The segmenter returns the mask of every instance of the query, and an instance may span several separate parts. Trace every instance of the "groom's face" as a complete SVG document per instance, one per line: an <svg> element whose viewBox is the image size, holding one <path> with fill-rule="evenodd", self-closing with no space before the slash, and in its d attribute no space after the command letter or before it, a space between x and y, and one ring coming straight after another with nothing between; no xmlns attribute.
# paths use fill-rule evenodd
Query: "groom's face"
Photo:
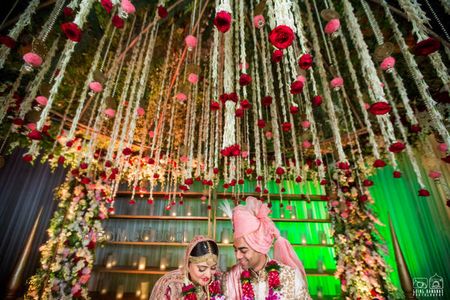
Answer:
<svg viewBox="0 0 450 300"><path fill-rule="evenodd" d="M245 270L250 269L257 269L259 266L264 265L266 259L265 255L254 250L246 243L245 239L241 237L234 241L234 249L236 258L238 262Z"/></svg>

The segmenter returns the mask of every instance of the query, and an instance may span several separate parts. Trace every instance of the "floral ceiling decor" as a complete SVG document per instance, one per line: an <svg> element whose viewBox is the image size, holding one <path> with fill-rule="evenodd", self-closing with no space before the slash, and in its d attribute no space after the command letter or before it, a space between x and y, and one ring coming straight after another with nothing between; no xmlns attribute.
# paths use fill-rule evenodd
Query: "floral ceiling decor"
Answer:
<svg viewBox="0 0 450 300"><path fill-rule="evenodd" d="M23 159L31 164L39 157L54 167L61 165L86 175L71 175L61 189L77 191L78 197L59 195L61 207L54 220L51 231L56 240L45 246L42 275L33 278L30 294L37 289L67 297L73 292L84 297L85 285L72 273L62 274L46 268L51 250L61 267L72 269L77 266L71 258L77 241L66 256L56 243L69 239L64 233L76 216L92 210L115 212L115 197L121 183L126 182L131 190L130 206L139 201L138 195L145 195L149 205L153 205L153 191L157 189L166 193L166 208L183 205L182 196L198 181L203 187L205 200L215 189L222 189L233 194L237 203L246 183L255 181L255 192L265 201L270 193L286 193L284 185L287 181L302 185L309 180L338 195L337 201L351 203L349 214L365 216L358 219L343 218L337 206L335 224L342 224L341 232L355 236L368 229L366 220L374 222L367 204L360 205L360 200L368 186L379 183L370 181L369 176L388 165L394 167L393 178L402 178L400 159L413 166L419 188L415 197L429 197L431 190L424 179L427 175L435 179L440 171L438 164L425 173L415 148L432 135L439 145L439 151L428 154L442 165L450 163L449 116L448 41L431 33L428 12L411 0L398 0L398 6L404 15L398 15L386 1L291 1L246 1L242 0L186 1L73 0L68 2L57 0L46 16L37 13L39 1L31 1L13 26L0 37L0 69L3 74L0 89L0 135L8 152L19 147L27 149ZM363 288L386 298L390 290L383 278ZM355 183L357 192L342 191L342 183L333 176L334 172ZM353 248L360 246L355 240L352 249L340 249L349 255L338 259L342 266L352 257L363 264ZM95 220L80 229L92 236L102 233ZM355 284L364 281L362 275L352 281L348 280L342 286L353 297ZM90 261L88 250L85 254L83 280L87 278ZM367 258L373 262L379 259L379 253L370 247ZM64 281L67 286L54 290L50 280ZM69 208L75 201L87 203L74 211ZM386 272L380 259L380 272ZM273 180L279 188L270 188Z"/></svg>

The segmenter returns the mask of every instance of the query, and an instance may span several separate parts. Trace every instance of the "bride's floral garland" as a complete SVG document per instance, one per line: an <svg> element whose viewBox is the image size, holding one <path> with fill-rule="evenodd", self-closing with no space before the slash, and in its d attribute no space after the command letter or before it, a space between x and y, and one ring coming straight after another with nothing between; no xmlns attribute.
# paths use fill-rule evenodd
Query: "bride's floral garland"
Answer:
<svg viewBox="0 0 450 300"><path fill-rule="evenodd" d="M271 260L266 264L265 270L268 276L269 293L265 300L277 300L281 299L281 294L280 289L281 291L280 272L280 266L275 260ZM251 274L249 270L244 270L241 274L241 283L243 295L242 296L242 300L251 300L255 299L255 295L251 281Z"/></svg>
<svg viewBox="0 0 450 300"><path fill-rule="evenodd" d="M222 286L220 280L217 276L215 276L213 281L208 286L210 298L212 300L225 300L225 296L223 295ZM197 295L196 293L197 289L195 285L191 283L182 287L182 295L184 300L198 300Z"/></svg>

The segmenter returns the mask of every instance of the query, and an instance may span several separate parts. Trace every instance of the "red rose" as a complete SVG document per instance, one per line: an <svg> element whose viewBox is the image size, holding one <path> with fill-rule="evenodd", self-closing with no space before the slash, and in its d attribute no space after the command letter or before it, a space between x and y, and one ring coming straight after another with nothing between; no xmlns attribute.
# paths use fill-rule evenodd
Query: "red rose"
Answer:
<svg viewBox="0 0 450 300"><path fill-rule="evenodd" d="M273 29L269 35L269 41L270 41L272 45L279 49L284 49L290 46L295 38L293 30L289 27L285 25L280 25Z"/></svg>
<svg viewBox="0 0 450 300"><path fill-rule="evenodd" d="M73 9L69 7L65 6L67 7L64 7L63 12L64 16L68 18L68 17L72 17L73 15Z"/></svg>
<svg viewBox="0 0 450 300"><path fill-rule="evenodd" d="M418 133L422 130L420 126L421 125L416 124L412 124L414 125L411 125L409 131L412 133Z"/></svg>
<svg viewBox="0 0 450 300"><path fill-rule="evenodd" d="M272 103L272 97L270 96L266 96L262 98L262 105L266 107L270 106Z"/></svg>
<svg viewBox="0 0 450 300"><path fill-rule="evenodd" d="M261 192L261 188L262 187L258 186L255 188L255 192L260 193Z"/></svg>
<svg viewBox="0 0 450 300"><path fill-rule="evenodd" d="M194 182L192 178L188 178L186 179L185 179L184 183L187 185L192 185Z"/></svg>
<svg viewBox="0 0 450 300"><path fill-rule="evenodd" d="M81 183L86 185L90 183L90 179L87 177L82 177L81 179Z"/></svg>
<svg viewBox="0 0 450 300"><path fill-rule="evenodd" d="M219 173L219 169L217 168L213 168L213 173L217 175Z"/></svg>
<svg viewBox="0 0 450 300"><path fill-rule="evenodd" d="M283 57L283 53L282 50L278 50L278 49L274 51L273 52L271 57L271 61L275 63L277 63L281 61Z"/></svg>
<svg viewBox="0 0 450 300"><path fill-rule="evenodd" d="M81 31L77 24L72 22L69 22L61 24L61 28L67 38L75 42L79 42L81 39L82 32Z"/></svg>
<svg viewBox="0 0 450 300"><path fill-rule="evenodd" d="M168 15L168 12L164 6L160 5L159 5L157 9L158 14L161 19L165 19Z"/></svg>
<svg viewBox="0 0 450 300"><path fill-rule="evenodd" d="M294 95L299 94L302 92L304 85L305 84L301 81L296 80L296 81L293 82L290 87L290 93Z"/></svg>
<svg viewBox="0 0 450 300"><path fill-rule="evenodd" d="M286 132L287 132L291 131L292 127L292 124L288 122L284 122L283 124L282 122L282 130Z"/></svg>
<svg viewBox="0 0 450 300"><path fill-rule="evenodd" d="M22 156L22 160L26 162L31 162L33 160L33 156L29 154L26 154Z"/></svg>
<svg viewBox="0 0 450 300"><path fill-rule="evenodd" d="M40 131L39 131L35 129L31 131L30 131L27 136L32 140L40 140L42 139L42 135L41 135Z"/></svg>
<svg viewBox="0 0 450 300"><path fill-rule="evenodd" d="M132 152L132 150L131 149L127 147L128 148L123 149L123 152L122 150L123 155L127 156L131 154Z"/></svg>
<svg viewBox="0 0 450 300"><path fill-rule="evenodd" d="M88 168L88 164L86 163L81 163L80 165L80 169L83 169L84 170Z"/></svg>
<svg viewBox="0 0 450 300"><path fill-rule="evenodd" d="M427 56L439 50L440 46L440 42L436 39L430 37L430 38L424 40L416 44L414 48L414 53L418 56Z"/></svg>
<svg viewBox="0 0 450 300"><path fill-rule="evenodd" d="M245 74L241 74L239 80L239 84L242 86L246 86L250 84L252 80L251 76L247 74L243 73Z"/></svg>
<svg viewBox="0 0 450 300"><path fill-rule="evenodd" d="M306 53L301 56L298 63L300 68L304 70L307 70L312 66L313 62L313 57L308 53Z"/></svg>
<svg viewBox="0 0 450 300"><path fill-rule="evenodd" d="M244 279L250 279L251 276L250 271L246 270L241 273L241 277Z"/></svg>
<svg viewBox="0 0 450 300"><path fill-rule="evenodd" d="M259 119L257 122L257 126L262 129L263 128L266 126L266 122L262 119Z"/></svg>
<svg viewBox="0 0 450 300"><path fill-rule="evenodd" d="M320 185L325 185L329 182L325 179L322 179L320 183Z"/></svg>
<svg viewBox="0 0 450 300"><path fill-rule="evenodd" d="M379 159L375 160L375 161L373 165L375 168L379 168L387 166L386 165L386 164L383 160Z"/></svg>
<svg viewBox="0 0 450 300"><path fill-rule="evenodd" d="M258 176L257 177L257 181L261 181L263 178L264 177L260 175Z"/></svg>
<svg viewBox="0 0 450 300"><path fill-rule="evenodd" d="M347 162L338 162L337 165L339 169L344 170L348 170L350 168L350 164Z"/></svg>
<svg viewBox="0 0 450 300"><path fill-rule="evenodd" d="M401 142L396 142L389 146L389 151L393 153L398 153L402 152L405 148L405 144L404 144Z"/></svg>
<svg viewBox="0 0 450 300"><path fill-rule="evenodd" d="M393 173L393 177L396 178L401 178L401 172L397 171L394 171Z"/></svg>
<svg viewBox="0 0 450 300"><path fill-rule="evenodd" d="M366 195L361 195L360 194L359 199L361 202L366 202L368 200L368 196Z"/></svg>
<svg viewBox="0 0 450 300"><path fill-rule="evenodd" d="M17 118L13 119L12 123L17 126L22 126L24 124L24 120L20 118Z"/></svg>
<svg viewBox="0 0 450 300"><path fill-rule="evenodd" d="M320 106L322 103L322 97L319 95L315 96L314 96L312 100L312 104L316 106Z"/></svg>
<svg viewBox="0 0 450 300"><path fill-rule="evenodd" d="M236 92L231 92L233 93L229 93L228 96L228 100L230 100L236 103L238 102L239 98Z"/></svg>
<svg viewBox="0 0 450 300"><path fill-rule="evenodd" d="M237 108L235 111L235 116L239 118L243 117L244 115L244 109L240 108Z"/></svg>
<svg viewBox="0 0 450 300"><path fill-rule="evenodd" d="M420 189L418 192L418 195L423 197L427 197L431 195L430 194L428 190L424 189Z"/></svg>
<svg viewBox="0 0 450 300"><path fill-rule="evenodd" d="M299 107L297 105L294 105L290 106L290 113L293 114L297 114L299 111Z"/></svg>
<svg viewBox="0 0 450 300"><path fill-rule="evenodd" d="M244 180L243 179L239 179L238 182L239 185L243 185L244 184Z"/></svg>
<svg viewBox="0 0 450 300"><path fill-rule="evenodd" d="M213 23L217 28L220 32L224 33L228 31L229 30L231 26L231 22L232 18L231 14L225 11L221 11L217 13L213 22Z"/></svg>
<svg viewBox="0 0 450 300"><path fill-rule="evenodd" d="M214 110L218 110L220 109L220 105L219 102L215 101L211 101L210 108L211 110L216 111Z"/></svg>
<svg viewBox="0 0 450 300"><path fill-rule="evenodd" d="M276 174L280 176L284 174L285 172L284 168L282 167L277 167L276 172Z"/></svg>
<svg viewBox="0 0 450 300"><path fill-rule="evenodd" d="M16 44L16 41L12 38L6 35L2 35L1 37L0 35L0 44L2 44L6 46L8 48L14 48Z"/></svg>
<svg viewBox="0 0 450 300"><path fill-rule="evenodd" d="M113 7L113 5L111 1L112 0L101 0L101 2L100 2L103 7L107 12L109 14L111 11Z"/></svg>
<svg viewBox="0 0 450 300"><path fill-rule="evenodd" d="M251 104L250 104L249 100L245 99L240 102L241 107L245 110L247 110L251 108Z"/></svg>
<svg viewBox="0 0 450 300"><path fill-rule="evenodd" d="M112 20L113 26L114 26L119 29L123 28L124 26L124 21L125 20L121 19L117 14L113 16Z"/></svg>
<svg viewBox="0 0 450 300"><path fill-rule="evenodd" d="M366 187L370 187L374 185L372 184L374 184L372 180L366 179L363 181L363 185Z"/></svg>
<svg viewBox="0 0 450 300"><path fill-rule="evenodd" d="M392 108L391 107L388 103L383 101L381 101L371 104L368 110L369 112L375 115L382 115L386 114L390 112Z"/></svg>

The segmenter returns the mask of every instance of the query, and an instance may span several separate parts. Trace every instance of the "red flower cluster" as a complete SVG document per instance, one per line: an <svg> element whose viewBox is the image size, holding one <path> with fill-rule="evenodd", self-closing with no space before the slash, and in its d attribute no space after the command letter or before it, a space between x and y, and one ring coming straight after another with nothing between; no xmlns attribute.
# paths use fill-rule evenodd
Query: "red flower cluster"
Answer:
<svg viewBox="0 0 450 300"><path fill-rule="evenodd" d="M229 146L221 150L221 154L226 157L233 157L239 156L241 152L240 146L239 144L236 144Z"/></svg>
<svg viewBox="0 0 450 300"><path fill-rule="evenodd" d="M270 96L266 96L262 98L262 105L266 107L270 106L272 103L272 97Z"/></svg>
<svg viewBox="0 0 450 300"><path fill-rule="evenodd" d="M303 91L304 83L301 81L296 80L296 81L293 82L290 87L290 93L294 95L299 94Z"/></svg>
<svg viewBox="0 0 450 300"><path fill-rule="evenodd" d="M81 36L82 34L81 30L76 23L70 22L65 23L61 24L61 28L67 38L75 42L79 42L81 40Z"/></svg>
<svg viewBox="0 0 450 300"><path fill-rule="evenodd" d="M427 56L439 50L440 46L440 42L436 39L430 37L430 38L424 40L416 44L415 48L414 49L414 53L418 56Z"/></svg>
<svg viewBox="0 0 450 300"><path fill-rule="evenodd" d="M270 271L268 274L268 278L269 286L271 286L275 289L281 285L279 276L279 272L275 271Z"/></svg>
<svg viewBox="0 0 450 300"><path fill-rule="evenodd" d="M158 15L161 19L165 19L168 15L168 11L167 10L164 6L160 5L159 5L157 9Z"/></svg>
<svg viewBox="0 0 450 300"><path fill-rule="evenodd" d="M379 101L379 102L374 103L369 107L368 111L373 114L376 115L382 115L386 114L390 112L392 108L389 104L389 103L383 101Z"/></svg>
<svg viewBox="0 0 450 300"><path fill-rule="evenodd" d="M406 147L404 143L400 142L397 142L390 145L388 150L393 153L398 153L402 152L405 148Z"/></svg>
<svg viewBox="0 0 450 300"><path fill-rule="evenodd" d="M220 108L220 106L219 102L216 101L212 101L210 105L210 109L214 111L217 110L221 109Z"/></svg>
<svg viewBox="0 0 450 300"><path fill-rule="evenodd" d="M374 185L372 184L374 184L372 180L366 179L363 181L363 185L366 187L370 187Z"/></svg>
<svg viewBox="0 0 450 300"><path fill-rule="evenodd" d="M231 26L231 22L232 18L231 14L225 11L221 11L217 13L213 22L213 23L217 28L220 32L224 33L228 31L229 30Z"/></svg>
<svg viewBox="0 0 450 300"><path fill-rule="evenodd" d="M287 132L291 131L292 127L292 124L288 122L284 122L283 124L282 122L282 130L286 132Z"/></svg>
<svg viewBox="0 0 450 300"><path fill-rule="evenodd" d="M285 25L280 25L273 29L269 35L269 40L273 46L274 46L279 49L284 49L290 46L292 43L295 37L293 30L289 27Z"/></svg>
<svg viewBox="0 0 450 300"><path fill-rule="evenodd" d="M100 2L103 7L107 12L109 14L111 11L113 7L112 1L110 0L101 0L101 2Z"/></svg>
<svg viewBox="0 0 450 300"><path fill-rule="evenodd" d="M114 26L119 29L123 28L124 26L124 21L125 20L121 19L117 14L113 16L112 20L113 26Z"/></svg>
<svg viewBox="0 0 450 300"><path fill-rule="evenodd" d="M308 70L312 66L313 62L313 57L308 53L306 53L301 56L298 63L300 68L304 70Z"/></svg>
<svg viewBox="0 0 450 300"><path fill-rule="evenodd" d="M375 160L375 161L373 165L373 167L377 168L381 168L386 166L386 164L383 160L379 159Z"/></svg>
<svg viewBox="0 0 450 300"><path fill-rule="evenodd" d="M241 107L245 110L247 110L251 108L251 104L250 104L249 100L245 99L240 102Z"/></svg>
<svg viewBox="0 0 450 300"><path fill-rule="evenodd" d="M239 80L239 84L242 86L246 86L250 84L252 80L251 76L247 74L243 73L242 75L241 73Z"/></svg>
<svg viewBox="0 0 450 300"><path fill-rule="evenodd" d="M423 197L427 197L431 195L430 194L428 190L424 189L420 189L418 192L418 195Z"/></svg>
<svg viewBox="0 0 450 300"><path fill-rule="evenodd" d="M236 92L233 92L228 94L226 93L225 93L219 96L219 100L224 104L227 102L225 101L232 101L236 103L238 102L238 96Z"/></svg>
<svg viewBox="0 0 450 300"><path fill-rule="evenodd" d="M322 97L319 95L315 96L314 96L312 100L312 104L316 106L320 106L322 103Z"/></svg>
<svg viewBox="0 0 450 300"><path fill-rule="evenodd" d="M263 128L267 125L266 124L265 120L261 119L260 118L257 122L257 126L262 129Z"/></svg>
<svg viewBox="0 0 450 300"><path fill-rule="evenodd" d="M299 107L297 105L294 105L290 106L290 113L293 114L297 114L299 111Z"/></svg>
<svg viewBox="0 0 450 300"><path fill-rule="evenodd" d="M277 63L281 61L283 57L283 51L278 49L273 52L271 57L271 61Z"/></svg>
<svg viewBox="0 0 450 300"><path fill-rule="evenodd" d="M280 176L284 174L285 173L285 169L282 167L277 167L276 172L276 174Z"/></svg>

